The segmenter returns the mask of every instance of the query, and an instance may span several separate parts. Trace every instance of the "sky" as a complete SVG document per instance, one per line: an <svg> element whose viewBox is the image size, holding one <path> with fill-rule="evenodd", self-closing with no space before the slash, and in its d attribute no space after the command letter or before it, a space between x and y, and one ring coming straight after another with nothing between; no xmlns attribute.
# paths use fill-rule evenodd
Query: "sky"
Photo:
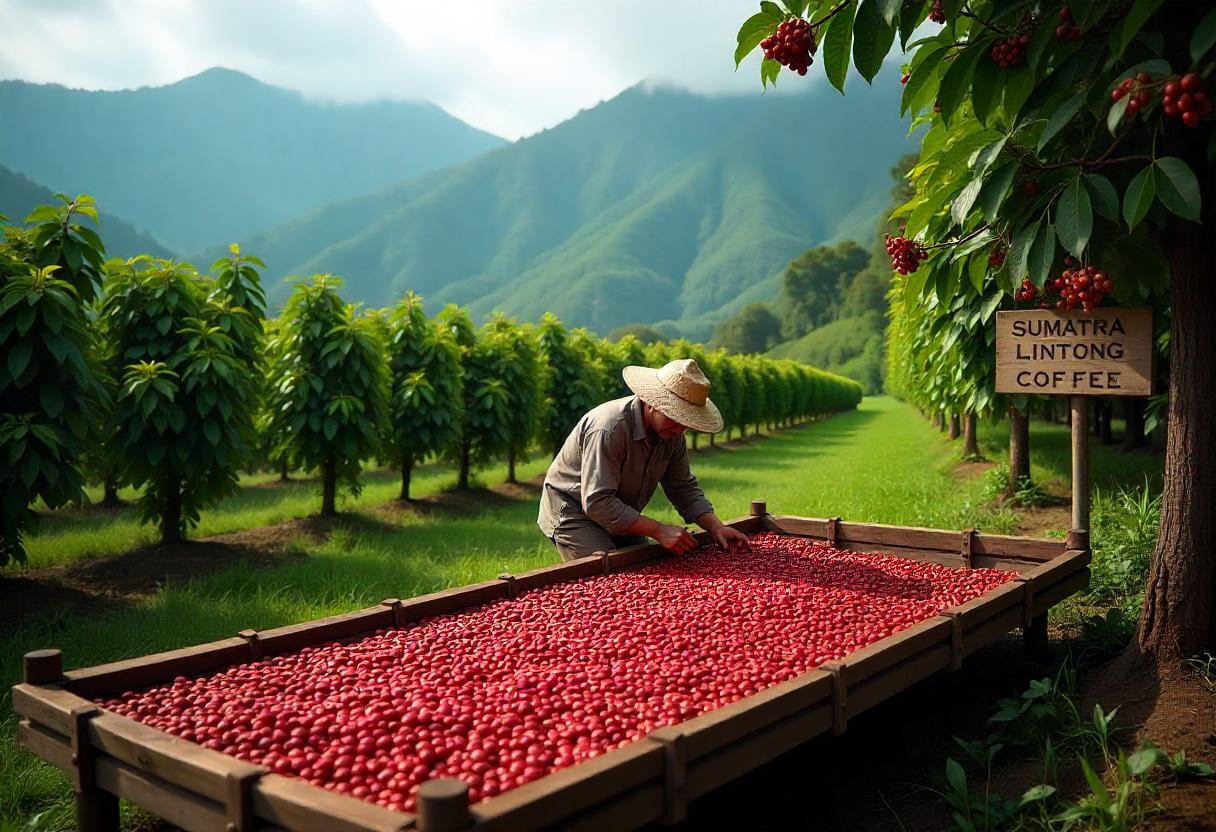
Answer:
<svg viewBox="0 0 1216 832"><path fill-rule="evenodd" d="M755 0L613 0L592 3L566 0L491 0L478 3L408 0L0 0L0 78L106 90L166 85L215 66L239 70L259 80L324 101L354 102L378 99L428 100L473 126L513 140L554 125L645 79L701 92L760 92L756 54L736 73L732 56L738 26L759 7ZM799 83L823 83L822 73L811 73Z"/></svg>

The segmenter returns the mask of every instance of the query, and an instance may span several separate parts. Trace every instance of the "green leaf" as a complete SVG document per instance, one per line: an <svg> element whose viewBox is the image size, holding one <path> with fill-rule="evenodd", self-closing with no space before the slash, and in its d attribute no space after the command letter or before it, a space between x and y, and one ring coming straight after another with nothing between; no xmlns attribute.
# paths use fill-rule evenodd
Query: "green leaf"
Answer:
<svg viewBox="0 0 1216 832"><path fill-rule="evenodd" d="M736 66L766 37L773 31L782 18L763 11L747 19L740 28L737 38L738 44L735 54Z"/></svg>
<svg viewBox="0 0 1216 832"><path fill-rule="evenodd" d="M781 69L781 65L777 60L766 58L761 63L760 71L762 80L762 86L766 87L770 84L775 86L777 78Z"/></svg>
<svg viewBox="0 0 1216 832"><path fill-rule="evenodd" d="M968 794L966 775L962 767L957 761L952 758L948 758L946 765L946 772L947 780L952 790L956 795L965 796Z"/></svg>
<svg viewBox="0 0 1216 832"><path fill-rule="evenodd" d="M1216 8L1214 8L1199 23L1192 35L1190 46L1190 53L1193 62L1198 63L1216 43Z"/></svg>
<svg viewBox="0 0 1216 832"><path fill-rule="evenodd" d="M1134 776L1142 776L1157 765L1163 754L1159 749L1150 746L1139 750L1130 755L1127 759L1128 771Z"/></svg>
<svg viewBox="0 0 1216 832"><path fill-rule="evenodd" d="M25 339L10 348L7 359L7 367L11 377L16 382L25 370L33 354L33 344Z"/></svg>
<svg viewBox="0 0 1216 832"><path fill-rule="evenodd" d="M995 221L999 213L1000 208L1009 191L1018 168L1018 163L1011 161L999 167L991 173L980 192L978 203L987 221L991 223Z"/></svg>
<svg viewBox="0 0 1216 832"><path fill-rule="evenodd" d="M927 0L904 0L901 10L900 17L899 31L901 48L904 52L908 51L908 39L915 30L925 18L925 8Z"/></svg>
<svg viewBox="0 0 1216 832"><path fill-rule="evenodd" d="M1029 252L1028 265L1028 274L1036 286L1042 287L1045 283L1051 269L1055 253L1055 235L1046 215L1044 215L1041 227Z"/></svg>
<svg viewBox="0 0 1216 832"><path fill-rule="evenodd" d="M1176 157L1162 157L1155 161L1156 172L1155 183L1157 196L1166 208L1176 215L1195 222L1200 221L1201 201L1200 189L1196 177L1187 163Z"/></svg>
<svg viewBox="0 0 1216 832"><path fill-rule="evenodd" d="M1130 230L1136 227L1146 216L1155 196L1154 177L1155 166L1150 164L1134 177L1125 192L1123 204L1123 217Z"/></svg>
<svg viewBox="0 0 1216 832"><path fill-rule="evenodd" d="M1033 71L1028 66L1021 66L1014 69L1007 71L1003 91L1002 108L1009 123L1013 124L1021 110L1035 88L1035 79Z"/></svg>
<svg viewBox="0 0 1216 832"><path fill-rule="evenodd" d="M894 41L895 28L884 19L879 0L861 0L853 27L853 43L854 63L859 73L870 83L878 72Z"/></svg>
<svg viewBox="0 0 1216 832"><path fill-rule="evenodd" d="M999 82L1003 80L1003 74L992 60L980 60L975 71L972 84L972 103L975 115L981 124L986 124L1000 88Z"/></svg>
<svg viewBox="0 0 1216 832"><path fill-rule="evenodd" d="M221 433L219 426L213 421L208 419L204 422L203 427L204 433L212 446L216 446L220 445Z"/></svg>
<svg viewBox="0 0 1216 832"><path fill-rule="evenodd" d="M64 400L62 393L56 385L52 384L45 384L40 387L39 393L39 397L43 410L49 418L54 419L58 417L63 410Z"/></svg>
<svg viewBox="0 0 1216 832"><path fill-rule="evenodd" d="M1117 223L1119 219L1119 200L1117 192L1111 182L1106 177L1099 174L1085 174L1082 178L1087 190L1092 198L1097 213L1109 221Z"/></svg>
<svg viewBox="0 0 1216 832"><path fill-rule="evenodd" d="M1039 222L1032 222L1025 225L1014 234L1007 261L1009 273L1015 282L1021 281L1027 274L1029 269L1030 253L1039 230Z"/></svg>
<svg viewBox="0 0 1216 832"><path fill-rule="evenodd" d="M1044 784L1040 784L1035 786L1024 792L1019 802L1019 806L1025 806L1031 803L1042 801L1056 792L1056 788L1052 786Z"/></svg>
<svg viewBox="0 0 1216 832"><path fill-rule="evenodd" d="M962 226L977 198L983 185L983 179L977 176L964 187L951 205L951 217L956 225Z"/></svg>
<svg viewBox="0 0 1216 832"><path fill-rule="evenodd" d="M909 79L902 92L900 115L904 115L913 105L923 88L938 77L937 71L942 60L947 54L947 50L943 47L932 52L921 62L912 68Z"/></svg>
<svg viewBox="0 0 1216 832"><path fill-rule="evenodd" d="M1112 60L1119 58L1128 45L1148 20L1160 7L1164 0L1135 0L1130 10L1128 10L1113 28L1108 39L1110 53L1108 57Z"/></svg>
<svg viewBox="0 0 1216 832"><path fill-rule="evenodd" d="M1050 140L1055 137L1081 109L1085 103L1086 97L1085 93L1078 93L1063 104L1055 111L1041 133L1037 146L1037 151L1041 153Z"/></svg>
<svg viewBox="0 0 1216 832"><path fill-rule="evenodd" d="M830 83L843 94L845 82L849 67L854 20L852 7L840 11L829 21L823 38L822 57L825 72Z"/></svg>
<svg viewBox="0 0 1216 832"><path fill-rule="evenodd" d="M942 78L938 98L942 116L948 125L951 117L962 103L971 85L971 81L976 65L982 54L980 48L970 47L957 56Z"/></svg>
<svg viewBox="0 0 1216 832"><path fill-rule="evenodd" d="M1056 217L1056 232L1063 247L1076 258L1081 258L1090 238L1093 228L1092 207L1088 193L1078 177L1062 193L1057 204Z"/></svg>
<svg viewBox="0 0 1216 832"><path fill-rule="evenodd" d="M1117 134L1118 126L1126 112L1130 99L1127 95L1112 105L1107 115L1107 127L1109 132L1113 135Z"/></svg>

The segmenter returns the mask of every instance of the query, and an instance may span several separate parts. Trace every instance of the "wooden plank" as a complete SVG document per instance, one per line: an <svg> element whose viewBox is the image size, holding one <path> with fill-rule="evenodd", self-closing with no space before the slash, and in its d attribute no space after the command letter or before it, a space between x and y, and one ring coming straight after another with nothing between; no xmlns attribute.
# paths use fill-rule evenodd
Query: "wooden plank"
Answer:
<svg viewBox="0 0 1216 832"><path fill-rule="evenodd" d="M598 558L581 558L576 560L552 566L542 567L524 572L516 575L517 586L523 591L564 581L577 579L602 574L602 565Z"/></svg>
<svg viewBox="0 0 1216 832"><path fill-rule="evenodd" d="M637 565L652 563L667 557L670 553L658 544L641 544L612 552L607 555L611 570L615 571Z"/></svg>
<svg viewBox="0 0 1216 832"><path fill-rule="evenodd" d="M762 529L766 531L775 532L781 532L782 530L773 517L767 514L760 517Z"/></svg>
<svg viewBox="0 0 1216 832"><path fill-rule="evenodd" d="M565 819L581 807L589 807L620 799L650 782L656 785L658 799L654 818L663 812L664 751L657 743L639 741L570 767L563 769L477 804L472 810L477 830L511 832L554 825L564 827Z"/></svg>
<svg viewBox="0 0 1216 832"><path fill-rule="evenodd" d="M1041 592L1036 589L1033 598L1035 616L1047 612L1052 606L1084 588L1088 585L1090 578L1090 570L1086 568L1074 573L1063 580L1050 586Z"/></svg>
<svg viewBox="0 0 1216 832"><path fill-rule="evenodd" d="M1063 556L1045 564L1027 574L1027 578L1032 581L1034 593L1038 595L1052 585L1087 567L1091 559L1091 555L1088 550L1068 551Z"/></svg>
<svg viewBox="0 0 1216 832"><path fill-rule="evenodd" d="M985 555L973 556L973 568L987 568L1018 573L1024 575L1040 566L1043 562L1034 560L1024 560L1005 556L997 557Z"/></svg>
<svg viewBox="0 0 1216 832"><path fill-rule="evenodd" d="M194 676L250 661L249 645L241 638L234 637L228 639L67 672L65 687L83 696L100 698L172 680L177 676Z"/></svg>
<svg viewBox="0 0 1216 832"><path fill-rule="evenodd" d="M842 522L839 528L839 541L846 544L857 543L892 545L906 548L956 553L960 553L961 532L914 527L894 526L877 524Z"/></svg>
<svg viewBox="0 0 1216 832"><path fill-rule="evenodd" d="M891 697L936 672L950 668L952 657L951 645L947 643L933 646L885 670L858 684L850 682L847 707L849 720L884 700Z"/></svg>
<svg viewBox="0 0 1216 832"><path fill-rule="evenodd" d="M57 687L48 687L19 684L12 687L13 709L20 715L65 736L71 736L73 720L71 715L74 708L94 704L67 690Z"/></svg>
<svg viewBox="0 0 1216 832"><path fill-rule="evenodd" d="M267 769L179 738L131 719L108 713L103 713L90 721L90 740L95 748L147 774L169 782L222 804L226 801L228 791L227 779L230 774L241 777L267 772Z"/></svg>
<svg viewBox="0 0 1216 832"><path fill-rule="evenodd" d="M967 561L961 554L886 545L859 543L841 543L839 548L862 553L871 553L888 554L898 557L924 562L930 562L954 568L965 568Z"/></svg>
<svg viewBox="0 0 1216 832"><path fill-rule="evenodd" d="M747 515L725 521L727 525L747 534L755 534L767 530L764 521L763 517Z"/></svg>
<svg viewBox="0 0 1216 832"><path fill-rule="evenodd" d="M582 812L548 828L554 832L619 832L623 830L634 829L659 818L662 809L664 796L661 785L639 787L627 794Z"/></svg>
<svg viewBox="0 0 1216 832"><path fill-rule="evenodd" d="M64 771L69 771L72 767L72 757L69 738L50 730L39 724L26 719L19 722L16 737L19 745L49 763Z"/></svg>
<svg viewBox="0 0 1216 832"><path fill-rule="evenodd" d="M256 636L262 657L295 652L305 647L339 641L394 626L396 617L393 608L378 605L352 612L256 632Z"/></svg>
<svg viewBox="0 0 1216 832"><path fill-rule="evenodd" d="M1013 580L969 601L949 608L946 612L960 617L964 632L1012 607L1020 605L1024 598L1025 589L1020 581Z"/></svg>
<svg viewBox="0 0 1216 832"><path fill-rule="evenodd" d="M973 543L972 553L1000 557L1007 557L1042 562L1061 556L1066 548L1064 539L1058 540L1017 536L1010 536L976 533Z"/></svg>
<svg viewBox="0 0 1216 832"><path fill-rule="evenodd" d="M687 759L691 762L766 726L818 705L828 703L832 695L832 675L822 670L815 669L727 705L678 724L678 728L686 737Z"/></svg>
<svg viewBox="0 0 1216 832"><path fill-rule="evenodd" d="M952 626L949 620L939 616L935 616L884 638L866 647L845 656L840 662L848 666L848 680L851 687L937 644L950 644Z"/></svg>
<svg viewBox="0 0 1216 832"><path fill-rule="evenodd" d="M507 588L505 583L497 579L445 590L402 601L399 614L402 621L413 622L427 617L451 612L489 602L507 598ZM525 588L521 582L522 576L517 576L517 585L521 591Z"/></svg>
<svg viewBox="0 0 1216 832"><path fill-rule="evenodd" d="M415 815L389 810L364 801L318 788L304 781L275 774L269 774L257 780L252 789L254 811L258 817L290 830L314 830L318 832L395 832L414 826Z"/></svg>
<svg viewBox="0 0 1216 832"><path fill-rule="evenodd" d="M172 824L190 832L226 832L228 821L224 806L166 782L142 773L111 758L102 756L96 762L97 783L105 791L133 802Z"/></svg>
<svg viewBox="0 0 1216 832"><path fill-rule="evenodd" d="M768 521L772 524L770 530L785 534L810 537L826 540L830 535L829 521L825 519L807 518L794 516L781 515L761 518Z"/></svg>
<svg viewBox="0 0 1216 832"><path fill-rule="evenodd" d="M690 800L702 796L749 771L810 740L831 731L833 719L831 706L825 703L790 715L761 729L749 732L736 741L694 761L690 761L686 775L686 794Z"/></svg>

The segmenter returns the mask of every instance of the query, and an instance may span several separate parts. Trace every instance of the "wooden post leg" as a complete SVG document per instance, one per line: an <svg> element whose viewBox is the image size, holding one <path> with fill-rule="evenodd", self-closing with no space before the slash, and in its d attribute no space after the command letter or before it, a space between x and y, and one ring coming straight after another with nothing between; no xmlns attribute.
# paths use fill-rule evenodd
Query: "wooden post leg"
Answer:
<svg viewBox="0 0 1216 832"><path fill-rule="evenodd" d="M93 785L89 790L75 793L75 808L77 829L81 832L116 832L120 829L119 814L119 805L117 797Z"/></svg>
<svg viewBox="0 0 1216 832"><path fill-rule="evenodd" d="M1037 662L1046 662L1050 657L1048 633L1048 617L1046 611L1030 620L1029 624L1024 630L1024 645L1026 659Z"/></svg>
<svg viewBox="0 0 1216 832"><path fill-rule="evenodd" d="M1072 425L1071 429L1072 447L1072 518L1071 525L1073 529L1088 530L1090 526L1090 481L1088 424L1089 402L1085 396L1071 396Z"/></svg>

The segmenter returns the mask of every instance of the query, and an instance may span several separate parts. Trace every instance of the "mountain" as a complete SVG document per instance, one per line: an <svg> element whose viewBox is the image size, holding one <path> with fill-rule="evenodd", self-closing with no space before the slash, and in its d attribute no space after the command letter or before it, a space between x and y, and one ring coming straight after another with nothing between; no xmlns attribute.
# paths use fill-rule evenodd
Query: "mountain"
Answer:
<svg viewBox="0 0 1216 832"><path fill-rule="evenodd" d="M110 92L88 91L16 81L0 81L0 162L64 194L91 193L101 207L142 226L169 247L184 252L227 243L316 210L333 201L368 192L466 160L506 143L503 139L472 128L428 103L382 101L365 104L326 104L307 100L298 93L269 86L238 72L216 68L167 86Z"/></svg>
<svg viewBox="0 0 1216 832"><path fill-rule="evenodd" d="M900 87L892 71L884 71L871 89L854 77L848 98L821 84L803 94L706 96L641 84L559 125L460 165L373 194L330 205L307 218L240 240L244 248L266 259L271 279L325 271L345 277L347 298L384 306L412 289L426 296L432 308L449 301L468 305L476 315L500 310L526 320L553 310L569 323L604 332L631 322L668 322L668 330L703 339L743 296L775 297L781 271L791 258L814 245L846 239L869 239L888 198L888 168L913 145L897 113ZM286 288L274 286L271 295L281 302Z"/></svg>
<svg viewBox="0 0 1216 832"><path fill-rule="evenodd" d="M165 258L172 257L172 253L150 236L124 221L104 212L99 212L99 224L96 228L88 218L79 220L86 226L92 227L101 235L108 256L127 258L143 253ZM5 215L13 224L21 224L26 216L38 205L62 205L60 201L51 191L26 177L0 165L0 214Z"/></svg>

